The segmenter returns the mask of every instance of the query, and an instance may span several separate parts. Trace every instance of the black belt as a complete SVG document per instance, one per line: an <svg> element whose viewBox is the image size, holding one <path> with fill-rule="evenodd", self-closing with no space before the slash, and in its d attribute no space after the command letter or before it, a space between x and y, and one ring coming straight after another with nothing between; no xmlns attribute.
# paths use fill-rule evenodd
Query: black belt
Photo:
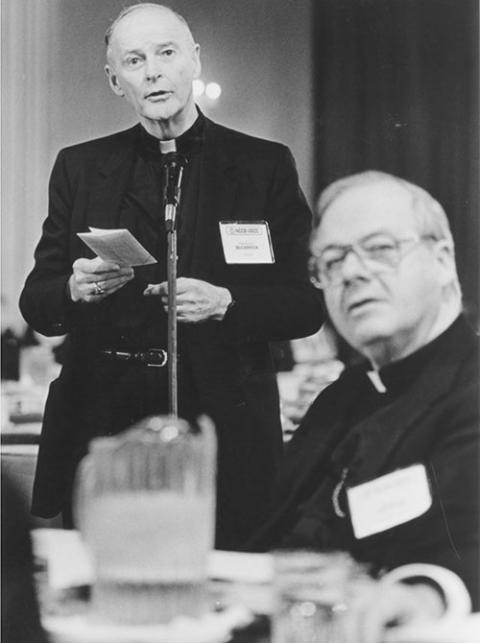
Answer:
<svg viewBox="0 0 480 643"><path fill-rule="evenodd" d="M134 352L128 351L109 349L105 349L100 351L103 356L109 359L120 361L132 361L139 362L151 367L163 368L167 364L168 358L167 352L164 349L151 348L139 351Z"/></svg>

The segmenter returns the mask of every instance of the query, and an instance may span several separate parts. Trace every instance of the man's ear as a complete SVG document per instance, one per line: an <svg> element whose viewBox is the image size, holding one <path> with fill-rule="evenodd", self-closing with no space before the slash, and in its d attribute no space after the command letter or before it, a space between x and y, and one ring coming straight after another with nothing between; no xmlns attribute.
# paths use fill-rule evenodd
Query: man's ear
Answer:
<svg viewBox="0 0 480 643"><path fill-rule="evenodd" d="M104 68L111 88L114 93L118 96L124 96L124 92L119 84L117 75L115 74L110 65L106 64Z"/></svg>
<svg viewBox="0 0 480 643"><path fill-rule="evenodd" d="M194 79L198 79L200 77L201 71L202 65L201 67L200 54L200 45L196 43L194 46L193 54L195 65L195 69L193 77Z"/></svg>
<svg viewBox="0 0 480 643"><path fill-rule="evenodd" d="M447 239L441 239L435 242L434 251L435 256L438 268L438 275L442 285L446 285L450 284L457 279L456 274L455 257L454 248L452 242Z"/></svg>

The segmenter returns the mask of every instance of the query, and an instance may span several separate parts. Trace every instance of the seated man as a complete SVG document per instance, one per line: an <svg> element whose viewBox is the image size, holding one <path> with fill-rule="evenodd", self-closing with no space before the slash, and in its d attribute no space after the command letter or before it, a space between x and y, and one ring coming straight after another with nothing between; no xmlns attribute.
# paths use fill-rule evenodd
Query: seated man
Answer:
<svg viewBox="0 0 480 643"><path fill-rule="evenodd" d="M366 358L365 364L347 368L338 380L318 395L287 448L273 512L247 548L255 552L280 547L296 547L348 551L356 560L366 562L374 573L420 562L413 576L423 576L436 569L455 584L458 575L469 590L474 608L479 609L479 492L478 467L479 459L478 358L476 338L463 316L460 288L455 265L453 242L446 215L440 205L423 189L385 173L369 171L336 181L324 191L319 200L319 221L312 237L313 270L324 295L331 321L346 341Z"/></svg>

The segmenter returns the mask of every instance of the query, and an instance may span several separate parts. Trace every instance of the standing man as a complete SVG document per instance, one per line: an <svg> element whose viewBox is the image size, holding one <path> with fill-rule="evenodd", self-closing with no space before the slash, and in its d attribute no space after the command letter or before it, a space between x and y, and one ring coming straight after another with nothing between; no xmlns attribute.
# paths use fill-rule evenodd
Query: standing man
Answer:
<svg viewBox="0 0 480 643"><path fill-rule="evenodd" d="M320 301L307 276L307 243L311 225L309 210L299 187L294 163L288 148L221 127L204 116L193 103L192 82L200 73L199 49L184 19L167 7L144 2L124 9L107 31L107 75L112 90L131 105L140 123L129 130L61 150L51 176L49 212L35 256L35 267L27 279L19 305L30 326L47 336L68 333L68 351L60 377L52 383L46 407L34 489L33 512L46 518L62 511L68 522L73 474L92 437L117 433L147 415L167 412L167 369L160 367L166 347L166 236L164 220L161 141L175 141L177 151L188 159L177 218L178 248L177 309L179 328L179 415L191 420L205 412L216 424L218 439L217 547L234 548L246 539L262 518L267 507L282 445L278 395L268 342L314 334L322 322ZM92 254L76 234L90 228L127 228L159 262L154 265L136 268L105 262ZM247 259L228 243L228 234L241 240L247 223L271 251L255 253Z"/></svg>
<svg viewBox="0 0 480 643"><path fill-rule="evenodd" d="M371 606L372 628L399 615L412 616L417 608L429 610L426 585L435 587L447 579L444 598L457 583L450 571L462 579L469 591L475 610L480 606L480 503L479 468L480 444L478 339L462 314L461 292L456 270L453 241L447 218L440 204L418 186L382 172L366 172L335 181L319 198L319 223L312 237L313 271L325 295L325 304L334 326L348 343L363 355L365 363L345 369L339 379L319 394L289 444L281 471L276 503L268 520L250 543L249 550L265 550L284 546L346 551L376 572L398 568L393 577L420 585L416 594L402 592L395 597L380 591ZM441 591L435 599L441 612ZM368 641L359 635L354 641Z"/></svg>

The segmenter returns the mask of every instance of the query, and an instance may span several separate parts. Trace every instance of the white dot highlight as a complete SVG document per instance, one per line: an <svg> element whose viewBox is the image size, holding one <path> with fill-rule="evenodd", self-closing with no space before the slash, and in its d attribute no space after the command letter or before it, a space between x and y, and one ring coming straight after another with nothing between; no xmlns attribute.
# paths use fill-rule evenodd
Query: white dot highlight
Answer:
<svg viewBox="0 0 480 643"><path fill-rule="evenodd" d="M207 97L212 100L217 100L220 96L222 92L221 86L217 83L213 82L207 84L205 91Z"/></svg>

